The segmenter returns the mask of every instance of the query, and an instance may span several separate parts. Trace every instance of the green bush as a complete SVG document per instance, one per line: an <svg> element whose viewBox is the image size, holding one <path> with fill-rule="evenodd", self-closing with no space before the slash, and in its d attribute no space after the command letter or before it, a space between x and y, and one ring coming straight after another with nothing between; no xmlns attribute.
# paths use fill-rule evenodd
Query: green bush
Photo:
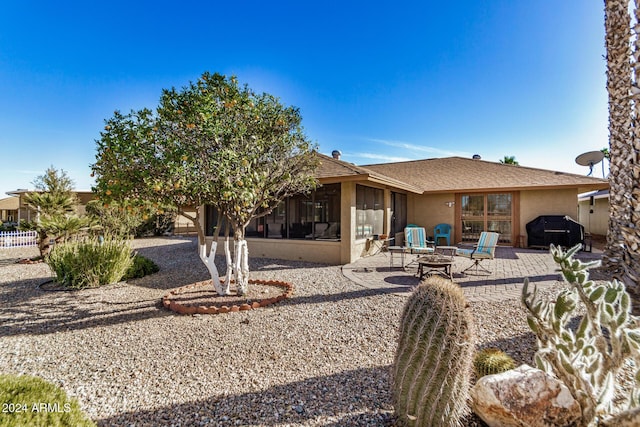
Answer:
<svg viewBox="0 0 640 427"><path fill-rule="evenodd" d="M74 427L91 426L96 426L81 410L77 401L68 397L64 390L38 377L0 374L0 403L2 407L0 414L0 427L27 426L59 427L66 426Z"/></svg>
<svg viewBox="0 0 640 427"><path fill-rule="evenodd" d="M132 263L131 248L127 241L107 239L102 242L95 238L90 238L85 240L68 242L55 246L46 261L54 274L58 283L64 286L74 289L80 289L100 286L121 281Z"/></svg>
<svg viewBox="0 0 640 427"><path fill-rule="evenodd" d="M127 280L139 278L158 272L159 268L156 263L149 259L143 256L136 254L131 265L125 274L122 280Z"/></svg>

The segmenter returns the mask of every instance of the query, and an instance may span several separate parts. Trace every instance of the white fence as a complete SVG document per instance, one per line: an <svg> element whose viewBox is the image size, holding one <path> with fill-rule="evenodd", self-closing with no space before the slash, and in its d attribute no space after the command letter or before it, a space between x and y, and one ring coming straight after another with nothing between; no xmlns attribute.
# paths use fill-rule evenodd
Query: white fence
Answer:
<svg viewBox="0 0 640 427"><path fill-rule="evenodd" d="M37 246L37 231L11 231L9 232L0 232L0 248L11 248L26 247Z"/></svg>

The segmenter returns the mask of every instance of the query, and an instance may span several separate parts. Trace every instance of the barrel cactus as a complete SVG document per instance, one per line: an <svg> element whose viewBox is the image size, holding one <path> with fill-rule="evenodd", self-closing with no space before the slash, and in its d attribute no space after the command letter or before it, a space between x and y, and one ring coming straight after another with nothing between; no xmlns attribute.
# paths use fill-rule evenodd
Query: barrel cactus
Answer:
<svg viewBox="0 0 640 427"><path fill-rule="evenodd" d="M474 347L473 324L472 314L460 287L451 281L437 276L432 276L425 280L414 292L405 305L401 319L399 342L392 371L393 383L393 394L396 416L400 426L461 426L461 419L470 411L467 404Z"/></svg>
<svg viewBox="0 0 640 427"><path fill-rule="evenodd" d="M496 348L487 348L476 353L473 362L474 370L478 379L486 375L498 374L515 368L515 362L510 356L501 350Z"/></svg>

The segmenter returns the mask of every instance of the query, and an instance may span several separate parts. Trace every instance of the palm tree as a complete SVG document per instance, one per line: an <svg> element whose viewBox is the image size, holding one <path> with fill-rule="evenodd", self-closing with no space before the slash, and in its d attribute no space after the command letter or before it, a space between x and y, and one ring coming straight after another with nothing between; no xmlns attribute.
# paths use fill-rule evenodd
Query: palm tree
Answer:
<svg viewBox="0 0 640 427"><path fill-rule="evenodd" d="M637 195L629 197L638 186L637 180L633 180L634 161L631 141L640 141L640 129L633 129L632 124L637 121L640 105L635 101L635 110L632 109L632 84L631 19L628 8L628 0L605 0L605 37L607 68L607 88L609 96L609 150L610 171L609 175L610 193L609 227L603 259L603 263L613 276L623 280L634 300L634 312L640 313L640 289L638 283L638 254L640 246L637 232L632 217L634 205L638 205ZM636 40L635 50L639 51L640 43ZM638 64L634 62L634 69L638 68ZM638 11L636 3L636 16Z"/></svg>
<svg viewBox="0 0 640 427"><path fill-rule="evenodd" d="M519 165L519 162L515 160L515 156L504 156L504 159L499 160L500 163L505 164Z"/></svg>

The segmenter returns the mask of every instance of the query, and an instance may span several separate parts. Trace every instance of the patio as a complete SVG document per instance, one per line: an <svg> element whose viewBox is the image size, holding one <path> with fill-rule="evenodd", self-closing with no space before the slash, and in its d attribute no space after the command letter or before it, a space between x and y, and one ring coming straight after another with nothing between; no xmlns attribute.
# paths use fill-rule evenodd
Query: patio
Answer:
<svg viewBox="0 0 640 427"><path fill-rule="evenodd" d="M561 278L556 265L553 261L548 250L527 249L500 246L496 250L495 259L482 261L482 265L492 272L488 275L480 273L476 274L471 270L466 275L460 272L472 263L469 259L456 256L452 266L453 280L461 286L469 302L478 302L482 301L497 302L520 297L524 281L527 277L541 289L553 287ZM408 292L420 282L417 273L416 255L406 255L405 264L411 264L404 269L400 267L400 255L394 255L394 267L390 267L390 252L381 252L375 255L363 258L342 267L343 275L361 286L371 289L385 288L389 291L400 293ZM602 251L594 247L592 252L579 252L578 258L582 260L601 259Z"/></svg>

